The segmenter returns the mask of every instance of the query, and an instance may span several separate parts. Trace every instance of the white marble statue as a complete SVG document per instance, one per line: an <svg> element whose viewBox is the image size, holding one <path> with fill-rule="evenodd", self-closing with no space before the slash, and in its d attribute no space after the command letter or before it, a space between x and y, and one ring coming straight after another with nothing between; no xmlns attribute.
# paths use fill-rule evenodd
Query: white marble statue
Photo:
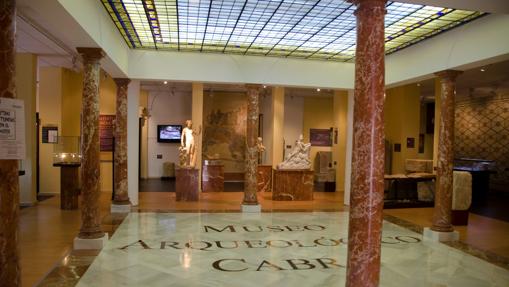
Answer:
<svg viewBox="0 0 509 287"><path fill-rule="evenodd" d="M301 134L294 147L291 151L285 158L285 159L282 163L278 164L278 169L310 169L311 165L310 156L310 151L311 143L303 143L303 137Z"/></svg>
<svg viewBox="0 0 509 287"><path fill-rule="evenodd" d="M186 127L183 129L181 137L181 147L179 148L179 152L180 166L184 168L194 168L196 164L196 155L195 138L201 134L201 125L197 131L192 128L192 120L186 120Z"/></svg>

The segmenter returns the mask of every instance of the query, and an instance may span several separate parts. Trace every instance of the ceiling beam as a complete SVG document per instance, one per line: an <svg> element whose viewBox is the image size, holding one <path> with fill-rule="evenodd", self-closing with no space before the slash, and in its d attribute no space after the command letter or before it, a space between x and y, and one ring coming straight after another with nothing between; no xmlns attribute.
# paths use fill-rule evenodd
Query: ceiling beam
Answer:
<svg viewBox="0 0 509 287"><path fill-rule="evenodd" d="M509 59L509 37L506 36L507 32L503 27L509 27L509 15L492 14L473 21L397 52L386 56L386 86L396 86L432 77L434 72L451 69L465 70Z"/></svg>
<svg viewBox="0 0 509 287"><path fill-rule="evenodd" d="M478 11L483 12L505 14L509 14L509 0L397 0L396 2L416 4L457 9L461 10Z"/></svg>

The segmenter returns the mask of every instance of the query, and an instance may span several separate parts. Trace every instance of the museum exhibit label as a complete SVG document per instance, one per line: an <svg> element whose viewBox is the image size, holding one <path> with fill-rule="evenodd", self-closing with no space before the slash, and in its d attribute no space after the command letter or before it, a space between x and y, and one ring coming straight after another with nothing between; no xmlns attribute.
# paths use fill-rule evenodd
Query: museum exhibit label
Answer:
<svg viewBox="0 0 509 287"><path fill-rule="evenodd" d="M25 159L26 155L25 142L25 123L24 104L23 100L6 98L0 98L0 159L4 160L13 159L22 160L20 159Z"/></svg>

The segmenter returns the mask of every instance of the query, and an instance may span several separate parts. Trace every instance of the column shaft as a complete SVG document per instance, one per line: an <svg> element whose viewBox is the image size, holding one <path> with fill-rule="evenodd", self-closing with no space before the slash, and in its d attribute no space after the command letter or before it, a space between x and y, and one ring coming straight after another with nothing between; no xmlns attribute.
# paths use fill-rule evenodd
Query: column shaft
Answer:
<svg viewBox="0 0 509 287"><path fill-rule="evenodd" d="M258 205L257 194L257 169L258 149L256 144L258 135L259 104L259 91L260 87L257 85L246 85L247 91L247 128L246 137L245 182L243 205Z"/></svg>
<svg viewBox="0 0 509 287"><path fill-rule="evenodd" d="M128 166L127 159L128 155L127 150L127 97L128 85L130 81L129 79L114 79L117 85L116 109L115 130L115 143L114 166L114 184L115 188L114 193L114 204L125 205L130 204L128 193L128 172L127 168Z"/></svg>
<svg viewBox="0 0 509 287"><path fill-rule="evenodd" d="M20 277L18 246L19 198L18 167L18 160L0 160L0 286L21 286ZM0 70L0 97L7 98L16 98L15 73L15 44L16 4L15 0L7 0L0 3Z"/></svg>
<svg viewBox="0 0 509 287"><path fill-rule="evenodd" d="M384 30L385 0L358 0L353 2L358 6L356 13L357 19L357 38L355 76L355 88L352 169L351 204L349 222L347 276L346 286L379 286L380 261L384 178L384 131L383 114L384 92Z"/></svg>
<svg viewBox="0 0 509 287"><path fill-rule="evenodd" d="M431 230L442 232L449 232L453 231L451 220L453 180L454 140L455 100L455 79L462 72L450 70L446 70L435 74L440 77L441 87L441 97L440 110L441 112L438 135L437 175L436 185L434 215Z"/></svg>
<svg viewBox="0 0 509 287"><path fill-rule="evenodd" d="M100 189L100 156L99 133L99 92L100 70L100 60L103 56L102 50L98 48L77 48L78 52L83 56L83 88L82 111L82 136L81 140L82 160L81 170L82 174L82 190L81 209L82 225L78 237L82 239L91 239L103 237L105 233L101 230L100 223L101 220L99 207Z"/></svg>

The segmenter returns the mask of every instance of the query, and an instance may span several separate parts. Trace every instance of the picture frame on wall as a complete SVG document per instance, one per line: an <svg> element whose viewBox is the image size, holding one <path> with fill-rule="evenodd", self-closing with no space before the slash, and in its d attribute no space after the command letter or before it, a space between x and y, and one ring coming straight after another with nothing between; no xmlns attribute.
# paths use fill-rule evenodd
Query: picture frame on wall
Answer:
<svg viewBox="0 0 509 287"><path fill-rule="evenodd" d="M331 129L310 129L310 140L311 146L332 146Z"/></svg>
<svg viewBox="0 0 509 287"><path fill-rule="evenodd" d="M42 132L41 142L44 143L54 144L58 143L58 126L54 125L47 125L49 126L44 126L43 125L41 134Z"/></svg>

